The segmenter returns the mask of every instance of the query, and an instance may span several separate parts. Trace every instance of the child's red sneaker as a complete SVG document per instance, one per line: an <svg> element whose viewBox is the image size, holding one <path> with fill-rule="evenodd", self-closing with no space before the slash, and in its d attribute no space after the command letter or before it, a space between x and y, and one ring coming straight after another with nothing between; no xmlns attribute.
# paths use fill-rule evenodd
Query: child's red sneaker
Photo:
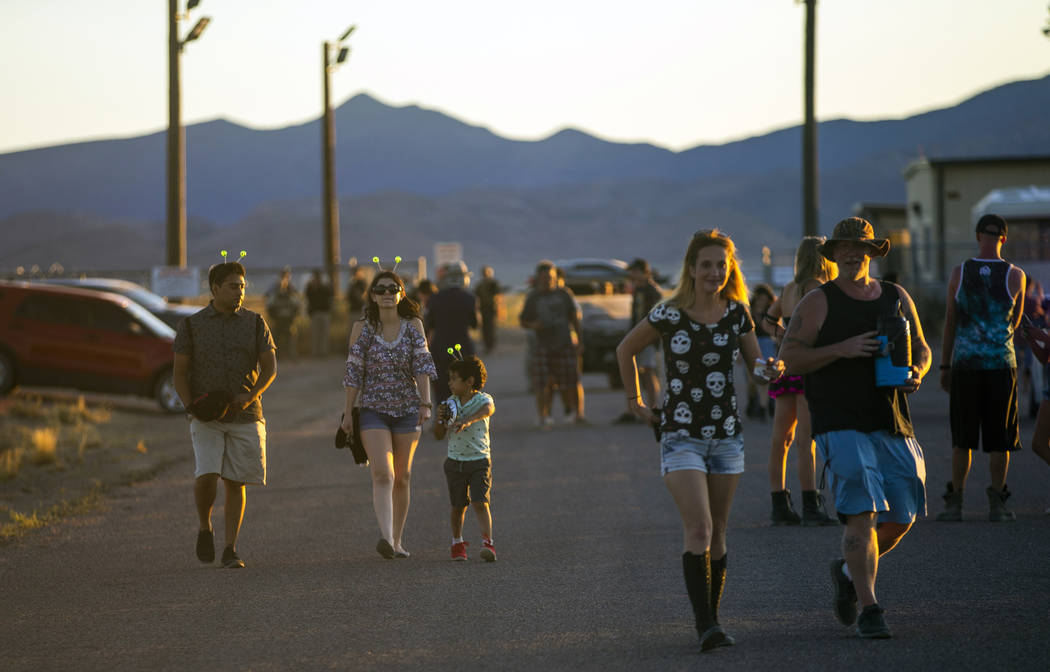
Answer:
<svg viewBox="0 0 1050 672"><path fill-rule="evenodd" d="M487 562L495 562L497 558L495 550L492 541L486 538L483 542L483 548L480 554L483 560Z"/></svg>
<svg viewBox="0 0 1050 672"><path fill-rule="evenodd" d="M466 547L469 545L468 542L458 542L451 545L451 559L455 561L467 561L467 556Z"/></svg>

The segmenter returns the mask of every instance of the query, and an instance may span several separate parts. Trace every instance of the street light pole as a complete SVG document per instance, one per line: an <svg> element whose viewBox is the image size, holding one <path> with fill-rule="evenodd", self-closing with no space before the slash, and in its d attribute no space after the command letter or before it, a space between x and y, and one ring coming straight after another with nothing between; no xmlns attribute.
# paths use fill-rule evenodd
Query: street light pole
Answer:
<svg viewBox="0 0 1050 672"><path fill-rule="evenodd" d="M184 134L181 124L180 66L179 56L181 48L178 32L178 0L169 0L168 22L169 34L168 44L169 66L169 121L167 135L167 190L166 265L182 268L186 266L185 169L185 157Z"/></svg>
<svg viewBox="0 0 1050 672"><path fill-rule="evenodd" d="M324 261L330 284L334 293L338 293L339 283L338 273L340 253L340 231L338 198L335 181L335 125L330 99L330 43L326 40L323 44L323 116L322 129L323 171Z"/></svg>
<svg viewBox="0 0 1050 672"><path fill-rule="evenodd" d="M323 109L322 127L323 229L323 249L324 261L331 288L337 296L339 292L340 244L340 227L338 193L336 183L335 156L335 127L334 116L331 105L330 82L330 73L346 60L350 50L342 44L356 30L356 25L352 25L344 33L337 42L324 41L322 47ZM333 53L337 53L335 63L331 62Z"/></svg>
<svg viewBox="0 0 1050 672"><path fill-rule="evenodd" d="M819 207L818 194L818 174L817 131L815 116L814 94L815 88L815 44L816 0L804 0L806 7L806 17L804 95L803 162L803 236L817 236L819 227L818 218Z"/></svg>
<svg viewBox="0 0 1050 672"><path fill-rule="evenodd" d="M167 204L166 221L166 265L182 268L186 267L186 184L185 161L185 136L181 121L180 55L185 43L198 39L210 21L208 17L201 18L184 40L179 39L178 20L188 17L188 11L199 5L200 0L189 0L187 4L187 14L178 14L178 0L168 0L169 106L169 121L166 144L166 200Z"/></svg>

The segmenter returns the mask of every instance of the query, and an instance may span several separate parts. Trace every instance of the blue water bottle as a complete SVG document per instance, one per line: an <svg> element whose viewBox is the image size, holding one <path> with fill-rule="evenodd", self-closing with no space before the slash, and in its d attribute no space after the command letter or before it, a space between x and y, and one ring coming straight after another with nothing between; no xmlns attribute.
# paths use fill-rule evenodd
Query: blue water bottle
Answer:
<svg viewBox="0 0 1050 672"><path fill-rule="evenodd" d="M906 386L911 376L910 324L900 313L900 303L898 299L895 314L877 317L877 328L880 347L875 359L876 387L899 387Z"/></svg>

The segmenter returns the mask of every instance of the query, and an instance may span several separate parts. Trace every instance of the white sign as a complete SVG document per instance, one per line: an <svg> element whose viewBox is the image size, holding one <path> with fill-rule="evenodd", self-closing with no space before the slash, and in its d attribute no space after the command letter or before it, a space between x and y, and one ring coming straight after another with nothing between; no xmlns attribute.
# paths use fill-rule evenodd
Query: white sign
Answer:
<svg viewBox="0 0 1050 672"><path fill-rule="evenodd" d="M435 261L434 268L439 269L444 265L450 263L463 260L462 245L457 242L448 242L444 243L435 243L434 248L434 259Z"/></svg>
<svg viewBox="0 0 1050 672"><path fill-rule="evenodd" d="M170 299L179 298L197 298L201 295L200 276L200 269L196 267L183 268L167 266L154 266L151 273L151 288L154 293Z"/></svg>

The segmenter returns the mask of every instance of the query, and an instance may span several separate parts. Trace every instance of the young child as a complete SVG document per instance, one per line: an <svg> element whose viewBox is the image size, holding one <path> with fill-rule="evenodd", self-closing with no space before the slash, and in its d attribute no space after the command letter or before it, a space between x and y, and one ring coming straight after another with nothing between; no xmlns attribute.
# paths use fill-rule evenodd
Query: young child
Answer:
<svg viewBox="0 0 1050 672"><path fill-rule="evenodd" d="M444 464L451 502L451 520L452 534L451 558L455 561L467 561L466 543L462 537L466 509L472 502L483 539L481 558L488 562L495 562L496 555L492 539L492 523L489 505L489 492L491 485L489 418L494 413L494 403L491 396L481 391L486 383L487 373L482 361L476 355L461 359L453 359L449 366L449 385L452 395L439 406L434 429L435 438L442 439L448 434L448 457Z"/></svg>

